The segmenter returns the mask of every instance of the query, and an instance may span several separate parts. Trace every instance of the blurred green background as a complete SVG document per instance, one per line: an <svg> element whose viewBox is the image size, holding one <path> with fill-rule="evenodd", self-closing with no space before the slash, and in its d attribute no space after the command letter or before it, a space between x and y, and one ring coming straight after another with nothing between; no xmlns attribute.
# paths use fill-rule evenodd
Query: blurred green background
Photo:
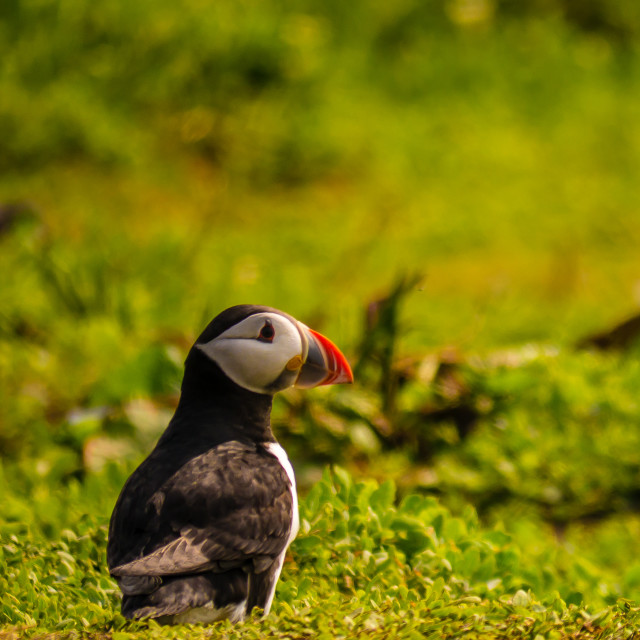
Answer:
<svg viewBox="0 0 640 640"><path fill-rule="evenodd" d="M632 0L475 0L374 2L146 0L2 0L0 8L0 485L6 530L26 523L52 537L86 509L107 517L124 477L151 447L175 407L184 357L192 341L215 314L234 303L275 305L333 338L357 367L355 387L283 394L274 408L276 432L290 452L303 489L318 479L325 465L338 461L356 475L395 479L401 490L435 494L457 514L472 503L485 524L501 523L534 559L558 550L583 557L580 589L592 598L640 597L640 562L635 560L640 496L640 365L633 331L618 350L576 349L578 341L633 314L640 302L640 46L640 4Z"/></svg>

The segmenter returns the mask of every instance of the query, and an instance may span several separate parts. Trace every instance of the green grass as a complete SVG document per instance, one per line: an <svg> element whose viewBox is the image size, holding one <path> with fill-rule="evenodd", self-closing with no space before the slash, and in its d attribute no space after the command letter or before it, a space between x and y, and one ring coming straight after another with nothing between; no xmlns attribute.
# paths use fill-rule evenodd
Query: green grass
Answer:
<svg viewBox="0 0 640 640"><path fill-rule="evenodd" d="M12 533L6 528L0 541L3 566L1 609L5 625L2 637L82 637L118 640L153 637L263 637L267 632L283 637L346 637L383 638L392 635L403 638L434 637L561 637L606 637L608 628L616 628L620 638L629 635L638 623L639 610L622 598L606 607L601 593L607 587L588 564L565 553L564 557L549 555L533 563L502 529L480 527L473 509L468 508L457 518L432 498L411 495L395 506L393 483L355 482L340 469L315 485L301 506L302 533L293 545L291 562L286 563L273 614L264 621L257 617L233 628L225 622L210 630L194 627L162 628L153 623L127 623L118 612L117 588L105 570L106 517L66 515L71 526L48 537L37 526L15 525ZM103 500L90 481L88 488L73 491L74 501ZM50 502L64 502L59 495L50 495ZM41 515L36 507L33 515L36 523ZM583 605L585 596L594 604Z"/></svg>
<svg viewBox="0 0 640 640"><path fill-rule="evenodd" d="M627 637L639 622L635 601L640 600L640 570L635 558L640 522L635 508L638 466L635 422L638 365L635 356L564 352L551 354L529 349L453 365L461 390L458 396L444 397L449 378L441 372L431 379L430 391L419 378L410 379L397 389L395 421L386 425L372 372L367 386L282 395L273 411L276 431L293 458L303 488L302 529L284 573L273 615L266 621L252 620L236 631L219 624L211 633L240 633L249 637L277 629L282 636L303 637L306 633L383 637L391 629L403 638L416 633L488 637L606 637L620 624L620 637ZM105 555L107 518L129 470L148 448L169 414L159 403L136 401L111 414L81 413L61 426L54 445L18 462L4 462L0 488L3 497L2 544L5 581L1 586L3 624L19 633L56 638L80 631L90 638L162 637L203 631L168 630L144 623L126 623L119 615L117 589L106 573ZM477 409L475 425L464 434L453 419L438 420L430 410L465 405ZM393 481L356 480L339 468L305 490L330 459L343 461L360 477L395 478L401 487L396 493ZM163 371L157 361L150 371Z"/></svg>
<svg viewBox="0 0 640 640"><path fill-rule="evenodd" d="M638 9L632 1L567 3L408 2L382 7L367 2L333 3L219 2L206 7L198 0L83 3L79 0L9 1L0 5L0 203L25 202L13 225L0 226L0 640L17 637L131 638L216 635L300 637L630 637L638 623L640 592L638 489L640 478L637 343L621 354L575 350L578 339L628 316L638 307L637 250L640 239L636 175L640 160ZM293 461L302 490L305 525L287 563L272 616L240 625L188 630L127 623L119 615L117 593L104 568L105 524L121 485L166 425L176 402L184 355L201 328L222 308L245 301L278 306L330 336L348 355L359 373L355 387L282 394L274 406L274 426ZM326 476L332 463L348 470Z"/></svg>

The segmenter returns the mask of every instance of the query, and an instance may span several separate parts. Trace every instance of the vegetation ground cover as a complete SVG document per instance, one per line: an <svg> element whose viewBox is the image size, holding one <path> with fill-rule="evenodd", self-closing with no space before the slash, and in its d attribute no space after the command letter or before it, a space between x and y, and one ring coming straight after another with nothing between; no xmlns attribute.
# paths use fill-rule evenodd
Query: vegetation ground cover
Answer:
<svg viewBox="0 0 640 640"><path fill-rule="evenodd" d="M0 503L0 638L114 638L233 636L320 637L631 637L637 628L640 593L638 490L640 479L637 346L632 336L620 351L577 347L582 338L632 314L638 303L637 247L640 237L636 178L640 157L638 10L631 2L558 3L531 3L527 10L508 3L398 3L385 9L354 1L347 14L338 3L219 2L207 7L197 0L93 3L19 0L0 6ZM327 333L350 355L359 381L353 388L282 395L274 408L274 427L293 460L302 489L303 529L285 569L272 616L233 628L224 624L205 630L127 623L118 614L117 590L105 571L104 550L107 518L126 475L153 444L175 407L184 354L202 326L222 307L247 301L277 305Z"/></svg>

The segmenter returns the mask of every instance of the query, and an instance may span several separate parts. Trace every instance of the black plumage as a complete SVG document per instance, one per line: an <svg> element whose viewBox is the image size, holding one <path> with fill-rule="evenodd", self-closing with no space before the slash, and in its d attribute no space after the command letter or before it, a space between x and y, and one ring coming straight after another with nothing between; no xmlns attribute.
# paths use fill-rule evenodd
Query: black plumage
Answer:
<svg viewBox="0 0 640 640"><path fill-rule="evenodd" d="M207 622L223 617L240 620L255 607L269 610L287 547L297 531L298 520L295 481L289 460L272 433L270 419L273 392L291 385L311 386L352 381L351 371L343 355L329 340L276 309L242 304L224 311L207 326L187 356L179 406L153 451L125 483L112 514L107 552L108 566L123 592L122 613L129 618L153 617L162 622ZM234 372L230 377L218 360Z"/></svg>
<svg viewBox="0 0 640 640"><path fill-rule="evenodd" d="M217 365L196 348L192 348L187 358L180 402L173 418L154 450L126 482L114 510L109 529L108 560L111 574L119 580L123 593L122 612L129 618L169 616L214 601L217 608L242 603L248 596L248 576L267 573L284 549L291 529L292 499L290 482L280 462L262 444L276 441L270 427L271 396L248 391L231 382ZM261 307L233 308L217 317L200 336L197 343L208 342L240 319ZM264 607L264 598L254 598L250 604Z"/></svg>

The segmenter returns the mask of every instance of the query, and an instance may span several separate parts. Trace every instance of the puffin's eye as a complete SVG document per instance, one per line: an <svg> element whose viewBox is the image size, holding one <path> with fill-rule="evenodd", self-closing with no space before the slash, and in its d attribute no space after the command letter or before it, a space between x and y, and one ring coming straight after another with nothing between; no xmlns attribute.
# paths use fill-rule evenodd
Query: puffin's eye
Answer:
<svg viewBox="0 0 640 640"><path fill-rule="evenodd" d="M265 342L272 342L275 335L275 330L270 322L266 321L259 334L258 339Z"/></svg>

